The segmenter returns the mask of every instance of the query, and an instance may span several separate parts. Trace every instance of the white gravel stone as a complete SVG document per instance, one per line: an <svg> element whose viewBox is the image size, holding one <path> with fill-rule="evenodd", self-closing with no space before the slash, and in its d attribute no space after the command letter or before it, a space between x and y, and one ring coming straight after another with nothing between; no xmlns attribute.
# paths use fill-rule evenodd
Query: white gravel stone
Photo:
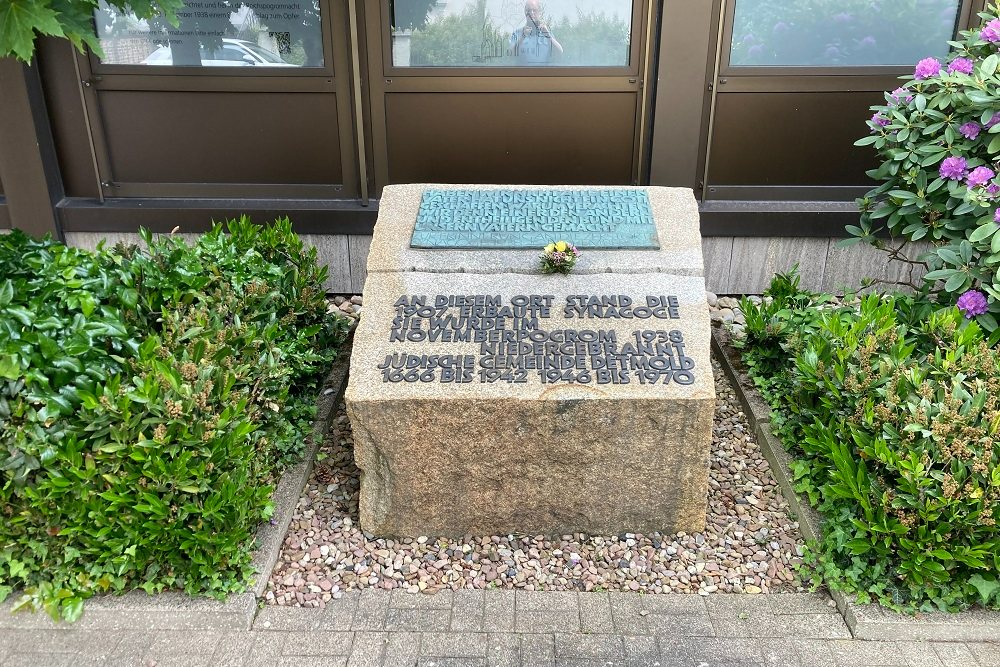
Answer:
<svg viewBox="0 0 1000 667"><path fill-rule="evenodd" d="M719 593L767 593L803 590L798 573L804 546L800 532L754 439L731 388L714 360L717 399L713 435L706 531L694 534L625 534L614 536L565 535L561 536L467 536L460 540L425 537L391 540L366 536L357 525L359 477L353 461L353 437L342 405L323 448L324 460L317 461L295 512L265 594L265 603L279 606L322 607L348 590L372 587L430 593L445 590L497 588L582 591L599 590L708 595Z"/></svg>

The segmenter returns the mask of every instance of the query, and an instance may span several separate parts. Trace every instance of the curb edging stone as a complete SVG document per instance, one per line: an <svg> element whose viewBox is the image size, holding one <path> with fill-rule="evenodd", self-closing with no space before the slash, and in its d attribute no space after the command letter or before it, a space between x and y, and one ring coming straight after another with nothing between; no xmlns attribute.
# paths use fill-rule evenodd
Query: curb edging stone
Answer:
<svg viewBox="0 0 1000 667"><path fill-rule="evenodd" d="M882 641L907 641L994 642L1000 638L1000 613L980 608L954 613L923 613L912 616L886 609L878 604L860 604L841 591L830 589L830 593L855 639ZM817 541L821 538L822 516L809 504L808 500L796 492L789 464L791 458L780 439L772 433L770 421L771 410L763 400L748 376L739 369L730 354L726 332L713 328L711 344L714 352L730 382L748 420L763 454L770 464L775 478L793 513L799 519L800 529L806 540Z"/></svg>

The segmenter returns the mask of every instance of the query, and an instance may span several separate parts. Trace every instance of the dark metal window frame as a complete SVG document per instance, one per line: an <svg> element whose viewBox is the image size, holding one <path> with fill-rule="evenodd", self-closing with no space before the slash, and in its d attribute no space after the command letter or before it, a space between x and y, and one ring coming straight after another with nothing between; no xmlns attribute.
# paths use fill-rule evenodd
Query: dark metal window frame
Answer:
<svg viewBox="0 0 1000 667"><path fill-rule="evenodd" d="M350 46L343 4L332 0L319 0L324 66L309 68L200 67L133 65L118 65L102 63L93 52L75 55L88 118L88 124L102 198L261 198L276 197L327 199L350 197L359 190L353 127L350 112L349 68ZM340 154L342 182L325 184L247 183L159 183L123 182L115 178L99 96L106 91L253 93L329 93L337 96L337 123L341 129Z"/></svg>
<svg viewBox="0 0 1000 667"><path fill-rule="evenodd" d="M841 209L841 203L852 201L867 188L836 186L759 186L717 185L709 181L716 101L719 94L790 92L879 92L889 90L903 83L899 78L912 72L912 66L799 67L793 66L759 67L734 66L730 65L736 3L740 0L716 0L718 13L721 23L711 51L716 54L715 72L710 74L710 97L701 164L698 172L702 174L702 201L725 202L752 201L762 203L771 202L781 205L807 201L813 202L818 210ZM954 35L974 24L977 12L982 11L986 0L961 0ZM787 231L796 235L804 235L801 229ZM737 205L721 203L717 207L732 207ZM741 200L745 196L754 198Z"/></svg>
<svg viewBox="0 0 1000 667"><path fill-rule="evenodd" d="M648 140L651 113L653 68L651 60L656 32L654 22L660 20L657 0L632 0L632 27L630 31L629 65L621 67L397 67L392 65L391 20L390 0L375 0L379 10L366 12L366 39L369 44L381 44L381 50L369 49L369 103L374 169L374 184L377 188L389 182L388 166L386 94L407 92L511 92L631 92L637 97L632 178L636 184L644 181L648 165L648 153L641 145Z"/></svg>

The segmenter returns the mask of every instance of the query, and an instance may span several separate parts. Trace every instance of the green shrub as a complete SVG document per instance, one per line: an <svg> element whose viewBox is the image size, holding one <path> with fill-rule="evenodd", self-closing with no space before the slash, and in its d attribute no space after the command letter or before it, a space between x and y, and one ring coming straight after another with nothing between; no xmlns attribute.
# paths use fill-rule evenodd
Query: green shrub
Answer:
<svg viewBox="0 0 1000 667"><path fill-rule="evenodd" d="M80 391L92 391L97 383L122 370L125 358L134 354L142 337L127 327L120 307L123 299L114 276L104 269L95 255L46 240L37 242L18 231L0 237L0 468L12 484L24 485L32 473L53 457L67 433L65 418L74 415L81 403ZM123 295L128 302L133 293Z"/></svg>
<svg viewBox="0 0 1000 667"><path fill-rule="evenodd" d="M733 346L743 350L743 358L758 389L767 400L785 394L790 388L789 368L788 359L794 357L802 342L803 335L811 331L820 313L819 307L830 302L830 296L801 290L797 264L789 272L776 274L759 304L745 297L741 299L740 307L745 317L745 336L733 340Z"/></svg>
<svg viewBox="0 0 1000 667"><path fill-rule="evenodd" d="M818 574L832 586L903 610L960 609L977 602L1000 608L1000 532L996 524L1000 515L1000 365L977 322L967 323L956 308L935 311L924 301L913 297L868 295L855 307L819 308L805 301L796 317L805 324L778 343L786 353L784 366L775 364L784 379L781 389L766 396L777 413L775 423L785 444L797 457L792 466L798 487L826 517L817 555ZM761 359L760 339L749 340L746 357ZM762 365L749 365L755 379L765 377Z"/></svg>
<svg viewBox="0 0 1000 667"><path fill-rule="evenodd" d="M149 248L121 247L90 254L16 236L1 259L4 275L14 275L14 300L31 304L29 319L35 323L60 322L64 330L84 316L72 309L78 301L118 325L77 355L105 372L89 381L73 383L69 410L30 416L48 429L3 429L8 458L0 482L0 503L5 519L0 527L0 599L17 587L26 590L20 604L43 605L53 616L78 617L84 599L96 593L141 587L150 592L173 588L220 597L242 587L250 574L250 556L256 526L270 515L272 483L280 467L299 458L314 413L315 391L346 332L342 320L329 315L323 289L325 270L317 265L315 249L305 250L286 219L262 229L244 219L214 228L191 247L177 237L145 238ZM49 358L39 354L21 318L0 312L0 320L20 346L16 355L8 351L7 391L19 405L39 406L31 382L48 371ZM77 267L53 277L59 257ZM26 474L20 472L30 462L34 452L42 452ZM61 387L43 386L50 394L66 389ZM86 274L93 283L73 278Z"/></svg>

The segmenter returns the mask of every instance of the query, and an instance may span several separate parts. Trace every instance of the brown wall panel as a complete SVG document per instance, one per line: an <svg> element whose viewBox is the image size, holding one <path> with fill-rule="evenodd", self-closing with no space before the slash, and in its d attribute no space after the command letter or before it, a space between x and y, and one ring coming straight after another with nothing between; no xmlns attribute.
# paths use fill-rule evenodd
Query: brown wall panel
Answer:
<svg viewBox="0 0 1000 667"><path fill-rule="evenodd" d="M238 183L337 184L342 182L341 157L337 123L336 95L326 93L293 93L101 91L100 100L108 140L114 181L124 183Z"/></svg>
<svg viewBox="0 0 1000 667"><path fill-rule="evenodd" d="M76 197L99 197L98 178L90 144L86 117L74 63L76 56L74 46L62 38L44 37L38 40L39 64L46 102L64 189L67 196Z"/></svg>
<svg viewBox="0 0 1000 667"><path fill-rule="evenodd" d="M385 95L389 177L391 183L420 182L543 184L630 184L635 128L636 97L635 93L393 93Z"/></svg>
<svg viewBox="0 0 1000 667"><path fill-rule="evenodd" d="M826 186L868 185L870 181L864 173L878 164L872 147L854 147L854 142L866 134L868 129L864 121L872 115L868 107L884 100L882 92L782 92L778 93L720 93L718 97L709 168L709 185Z"/></svg>

